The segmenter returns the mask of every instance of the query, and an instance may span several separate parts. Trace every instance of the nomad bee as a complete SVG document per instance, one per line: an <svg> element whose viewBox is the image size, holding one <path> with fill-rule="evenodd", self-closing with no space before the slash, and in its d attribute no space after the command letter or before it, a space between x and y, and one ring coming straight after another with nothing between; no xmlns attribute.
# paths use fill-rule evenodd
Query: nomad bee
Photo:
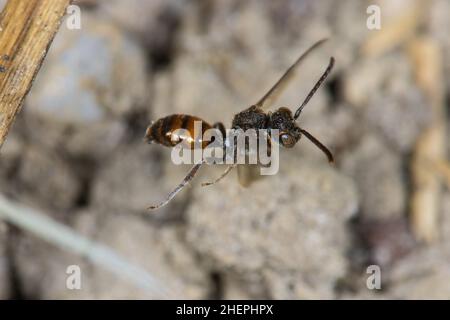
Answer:
<svg viewBox="0 0 450 320"><path fill-rule="evenodd" d="M325 71L293 115L290 109L282 107L273 112L266 112L265 110L283 90L302 61L315 49L325 42L325 39L316 43L300 56L267 93L255 104L235 115L232 121L232 129L240 129L244 131L248 129L265 130L275 129L279 130L279 140L282 147L292 148L300 139L303 135L324 152L330 162L334 161L332 153L318 140L308 132L298 126L296 122L305 106L332 70L334 63L334 57L330 58L329 64ZM202 133L209 129L214 128L218 130L225 136L225 126L221 123L216 123L212 125L197 117L183 114L173 114L160 119L152 123L146 130L145 139L148 143L155 143L174 148L178 143L183 142L192 148L196 142L204 149L210 142L201 140L202 136L194 137L194 122L200 121L202 125ZM147 209L156 209L165 205L192 180L205 160L193 166L180 184L171 192L167 196L165 200L158 204L151 206ZM248 173L244 170L250 166L238 165L238 177L242 185L248 185ZM228 174L237 164L233 164L218 178L212 182L202 184L209 185L216 183ZM184 129L187 134L177 134L178 129Z"/></svg>

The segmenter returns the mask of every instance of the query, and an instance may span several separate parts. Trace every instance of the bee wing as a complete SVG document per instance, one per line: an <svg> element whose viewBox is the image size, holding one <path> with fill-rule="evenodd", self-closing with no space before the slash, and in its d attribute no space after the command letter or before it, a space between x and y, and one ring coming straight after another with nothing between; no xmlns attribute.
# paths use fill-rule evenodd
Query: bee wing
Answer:
<svg viewBox="0 0 450 320"><path fill-rule="evenodd" d="M322 39L314 44L299 57L287 70L282 76L268 92L254 105L263 109L264 109L271 105L285 89L287 85L290 81L303 60L313 51L325 42L328 39Z"/></svg>
<svg viewBox="0 0 450 320"><path fill-rule="evenodd" d="M248 164L237 165L238 180L241 186L246 187L247 187L255 180L259 177L259 169L258 165Z"/></svg>

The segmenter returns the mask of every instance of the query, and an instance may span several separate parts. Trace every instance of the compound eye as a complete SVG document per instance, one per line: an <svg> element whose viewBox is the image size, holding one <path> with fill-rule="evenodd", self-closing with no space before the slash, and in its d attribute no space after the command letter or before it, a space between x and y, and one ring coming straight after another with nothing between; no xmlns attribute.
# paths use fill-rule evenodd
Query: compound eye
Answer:
<svg viewBox="0 0 450 320"><path fill-rule="evenodd" d="M294 146L296 142L296 139L292 136L286 133L282 134L281 133L280 139L283 146L287 148L290 148Z"/></svg>

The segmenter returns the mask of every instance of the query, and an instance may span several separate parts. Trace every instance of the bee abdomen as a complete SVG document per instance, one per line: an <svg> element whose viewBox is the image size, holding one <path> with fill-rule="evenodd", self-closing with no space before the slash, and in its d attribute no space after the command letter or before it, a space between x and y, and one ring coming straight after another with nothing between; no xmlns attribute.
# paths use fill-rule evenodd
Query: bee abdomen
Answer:
<svg viewBox="0 0 450 320"><path fill-rule="evenodd" d="M147 128L145 138L150 143L157 143L165 146L172 147L176 145L181 141L185 141L189 144L191 148L194 147L194 142L199 141L203 144L201 140L204 132L212 127L211 125L199 118L194 116L179 114L173 114L160 119L153 123ZM194 132L195 125L195 121L201 121L201 132ZM175 132L180 129L185 129L184 133Z"/></svg>

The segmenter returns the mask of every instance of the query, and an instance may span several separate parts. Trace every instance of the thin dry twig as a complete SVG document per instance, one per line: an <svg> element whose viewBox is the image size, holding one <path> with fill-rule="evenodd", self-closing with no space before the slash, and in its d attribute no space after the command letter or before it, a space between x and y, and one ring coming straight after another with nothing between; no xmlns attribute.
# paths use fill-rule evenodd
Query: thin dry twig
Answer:
<svg viewBox="0 0 450 320"><path fill-rule="evenodd" d="M28 92L36 75L40 68L50 45L58 29L70 0L9 0L0 16L0 148L2 146Z"/></svg>
<svg viewBox="0 0 450 320"><path fill-rule="evenodd" d="M445 183L446 183L448 189L450 190L450 162L449 162L445 160L441 160L436 163L435 164L436 170L440 173L443 178Z"/></svg>
<svg viewBox="0 0 450 320"><path fill-rule="evenodd" d="M44 240L63 249L85 257L93 263L115 274L119 277L152 294L159 298L176 298L178 293L178 288L169 288L161 283L161 281L147 271L130 263L107 246L100 244L82 236L77 233L70 228L55 221L49 217L32 209L13 203L0 194L0 218L22 229L32 233Z"/></svg>
<svg viewBox="0 0 450 320"><path fill-rule="evenodd" d="M446 124L445 119L445 97L443 85L444 81L442 59L442 53L437 42L429 38L417 38L409 45L409 53L414 65L417 82L428 98L432 120L428 128L423 131L416 144L412 160L411 170L413 185L413 190L411 200L411 223L413 232L417 239L429 243L438 238L438 218L441 188L440 176L435 164L445 159Z"/></svg>

